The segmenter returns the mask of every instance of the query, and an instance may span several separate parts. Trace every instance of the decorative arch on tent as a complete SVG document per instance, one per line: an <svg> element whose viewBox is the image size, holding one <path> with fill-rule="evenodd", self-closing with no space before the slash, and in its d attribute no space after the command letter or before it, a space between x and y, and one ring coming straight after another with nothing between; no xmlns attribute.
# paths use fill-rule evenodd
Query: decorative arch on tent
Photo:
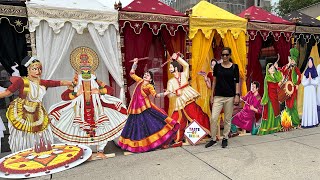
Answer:
<svg viewBox="0 0 320 180"><path fill-rule="evenodd" d="M157 0L134 0L123 8L120 8L119 15L119 23L122 41L121 41L125 78L127 89L126 97L129 101L130 98L129 87L135 82L130 78L129 73L132 63L129 61L136 57L140 58L145 57L149 57L149 60L153 60L157 56L160 62L156 64L150 65L148 60L139 62L138 68L136 71L139 76L142 76L145 67L152 68L159 68L161 63L167 62L167 58L166 51L170 54L177 52L181 52L184 56L188 58L188 50L186 50L186 36L188 32L188 17ZM165 68L155 73L162 73L162 79L157 81L162 83L161 87L166 88L168 77L169 76L166 68ZM169 100L165 99L164 105L159 106L167 109ZM151 51L158 54L154 56ZM169 115L171 111L169 107ZM151 49L157 49L155 51ZM156 88L159 87L157 84Z"/></svg>
<svg viewBox="0 0 320 180"><path fill-rule="evenodd" d="M295 30L295 24L272 14L258 7L252 6L239 14L240 17L249 18L247 33L249 37L248 63L247 68L248 80L254 81L258 81L262 85L264 81L264 78L262 73L263 71L259 61L260 52L264 42L271 37L274 49L280 56L279 65L280 67L288 63L289 51L291 47L291 39ZM261 87L259 90L260 95L263 95L264 90ZM247 81L247 85L252 82Z"/></svg>
<svg viewBox="0 0 320 180"><path fill-rule="evenodd" d="M209 98L211 91L207 89L204 81L198 74L199 71L203 71L207 72L210 71L210 62L213 57L211 49L213 39L217 37L222 39L223 45L226 47L230 47L232 51L232 59L234 63L238 64L240 73L241 82L241 92L243 95L247 92L245 80L246 78L246 72L245 70L247 62L246 57L246 40L245 31L246 33L247 20L239 17L205 1L201 1L192 8L192 14L190 18L190 29L189 38L192 39L192 58L191 62L192 66L192 72L191 77L192 85L201 95L197 102L210 117L210 113Z"/></svg>
<svg viewBox="0 0 320 180"><path fill-rule="evenodd" d="M19 66L21 64L21 60L27 55L31 52L29 39L30 37L28 29L28 21L26 11L25 3L20 1L0 1L0 32L1 30L0 37L0 61L5 70L10 74L14 71L11 68L16 62ZM23 76L26 74L25 69L19 67L20 72Z"/></svg>
<svg viewBox="0 0 320 180"><path fill-rule="evenodd" d="M118 12L107 5L103 4L96 0L90 1L89 5L86 0L48 0L44 1L40 0L27 1L27 7L30 27L30 31L36 33L36 54L43 64L43 73L42 77L45 79L66 79L70 80L74 78L74 73L69 61L69 57L72 50L80 46L86 46L91 48L97 52L101 64L95 72L98 78L105 82L109 83L109 72L119 87L121 88L119 97L124 100L124 85L121 58L120 45L120 39L118 21ZM60 100L60 96L65 88L57 88L48 91L43 103L47 108Z"/></svg>

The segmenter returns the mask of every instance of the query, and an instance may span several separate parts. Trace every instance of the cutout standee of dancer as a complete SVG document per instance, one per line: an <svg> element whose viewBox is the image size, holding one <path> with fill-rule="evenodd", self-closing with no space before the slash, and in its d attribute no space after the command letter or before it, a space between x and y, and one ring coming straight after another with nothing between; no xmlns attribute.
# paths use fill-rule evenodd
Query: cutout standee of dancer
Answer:
<svg viewBox="0 0 320 180"><path fill-rule="evenodd" d="M179 123L175 120L169 117L164 111L153 104L148 96L151 95L158 98L163 97L170 93L167 91L163 93L156 93L154 86L153 79L153 74L150 70L145 72L143 78L138 77L135 73L136 67L137 69L138 59L136 58L130 72L130 76L135 80L137 84L134 90L128 109L128 118L125 126L119 139L118 145L123 149L131 152L138 153L150 151L156 149L160 147L166 147L170 144L179 128Z"/></svg>
<svg viewBox="0 0 320 180"><path fill-rule="evenodd" d="M272 134L273 133L278 132L281 128L280 106L278 99L278 89L280 84L283 79L281 72L277 70L277 68L274 64L270 63L268 63L266 67L266 75L264 81L264 94L262 98L261 103L263 105L262 120L258 133L258 135Z"/></svg>
<svg viewBox="0 0 320 180"><path fill-rule="evenodd" d="M108 142L120 136L121 133L127 118L126 106L122 104L121 100L111 95L113 93L113 89L100 80L98 80L94 73L99 64L99 60L97 54L91 49L87 47L78 47L71 54L70 62L77 73L72 86L64 92L62 93L61 98L65 100L52 106L49 111L51 122L52 130L54 134L60 141L69 143L82 144L89 146L97 146L97 151L96 158L101 159L105 159L104 149Z"/></svg>
<svg viewBox="0 0 320 180"><path fill-rule="evenodd" d="M16 76L9 79L13 84L9 86L6 91L0 93L0 98L11 96L15 92L19 90L19 97L10 103L6 114L9 122L9 130L10 134L9 139L10 148L12 152L17 152L26 149L34 147L35 142L39 142L42 135L46 145L53 142L53 138L51 130L49 126L50 122L46 111L42 104L42 100L46 92L46 89L51 87L66 86L71 85L72 81L63 81L45 80L41 79L42 69L42 63L35 57L27 57L22 60L22 64L27 67L28 77L20 77Z"/></svg>
<svg viewBox="0 0 320 180"><path fill-rule="evenodd" d="M176 53L173 53L171 59L173 60L170 64L169 71L175 76L168 80L167 86L167 90L172 93L167 96L172 99L174 103L174 107L168 107L173 110L171 117L177 120L180 124L180 128L175 139L175 146L181 146L184 136L184 132L188 122L197 121L199 125L201 125L207 133L210 133L210 126L209 119L208 115L204 113L202 108L194 101L201 95L189 85L189 64Z"/></svg>

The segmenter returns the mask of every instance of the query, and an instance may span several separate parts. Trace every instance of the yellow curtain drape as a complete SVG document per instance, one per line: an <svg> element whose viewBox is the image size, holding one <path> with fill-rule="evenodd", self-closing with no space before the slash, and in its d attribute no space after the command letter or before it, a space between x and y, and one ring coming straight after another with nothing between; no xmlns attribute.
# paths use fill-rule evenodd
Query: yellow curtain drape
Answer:
<svg viewBox="0 0 320 180"><path fill-rule="evenodd" d="M206 86L205 82L202 76L197 73L200 71L205 71L207 74L210 70L210 62L213 56L211 45L215 32L216 31L213 31L208 39L205 37L201 30L198 30L197 34L195 36L192 40L192 44L191 51L192 55L191 64L192 68L191 73L191 85L196 91L200 93L200 98L197 99L197 104L201 107L204 112L210 116L210 108L209 104L210 98L210 91ZM211 54L209 53L210 51L211 49Z"/></svg>
<svg viewBox="0 0 320 180"><path fill-rule="evenodd" d="M244 95L247 93L246 80L246 67L247 63L246 54L246 36L244 32L242 31L237 39L235 39L231 32L229 30L223 39L222 38L224 46L227 47L231 48L232 54L232 61L237 64L238 64L239 69L239 73L241 80L241 94Z"/></svg>
<svg viewBox="0 0 320 180"><path fill-rule="evenodd" d="M304 92L304 88L302 84L300 84L298 89L297 106L298 112L300 117L302 116L303 110L303 102ZM320 59L318 51L318 48L317 43L312 49L310 55L314 60L315 67L316 66L320 64ZM302 75L303 77L303 73L304 73L303 71ZM307 66L306 67L307 69Z"/></svg>

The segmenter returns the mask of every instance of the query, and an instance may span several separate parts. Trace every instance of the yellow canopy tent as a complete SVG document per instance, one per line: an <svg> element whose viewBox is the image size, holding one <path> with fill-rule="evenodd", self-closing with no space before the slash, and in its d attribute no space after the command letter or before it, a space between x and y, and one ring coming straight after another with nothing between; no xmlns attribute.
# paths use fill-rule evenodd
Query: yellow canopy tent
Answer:
<svg viewBox="0 0 320 180"><path fill-rule="evenodd" d="M247 62L246 57L246 32L247 20L237 16L214 5L205 1L201 1L192 8L192 14L190 17L189 37L192 41L192 46L191 50L192 54L191 63L192 67L191 78L191 84L201 95L197 102L209 116L210 114L209 101L210 94L210 90L206 88L206 84L202 77L197 72L202 71L208 72L210 69L210 62L213 56L211 45L214 37L221 38L225 47L230 47L232 51L232 61L237 64L238 63L241 82L241 91L242 95L247 94L246 81L246 66Z"/></svg>

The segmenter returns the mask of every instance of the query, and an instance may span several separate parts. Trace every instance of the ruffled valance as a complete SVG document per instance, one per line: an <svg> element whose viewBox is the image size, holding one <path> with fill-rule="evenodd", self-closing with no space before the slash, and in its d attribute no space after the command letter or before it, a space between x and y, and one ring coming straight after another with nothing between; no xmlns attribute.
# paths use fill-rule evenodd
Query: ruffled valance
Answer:
<svg viewBox="0 0 320 180"><path fill-rule="evenodd" d="M285 37L287 42L289 42L291 39L295 30L295 26L293 25L276 24L260 23L248 22L248 28L247 32L251 40L255 40L255 38L259 32L265 42L270 35L272 35L273 36L275 41L277 41L280 39L281 35L281 34Z"/></svg>
<svg viewBox="0 0 320 180"><path fill-rule="evenodd" d="M15 30L17 33L21 33L24 32L25 29L28 29L28 21L26 13L26 7L9 5L0 5L0 22L2 19L6 19L9 23Z"/></svg>
<svg viewBox="0 0 320 180"><path fill-rule="evenodd" d="M108 29L109 25L113 24L118 31L118 12L98 11L92 11L77 9L70 9L56 8L58 7L52 8L46 8L34 6L28 6L27 4L27 8L29 19L29 28L30 32L34 32L36 28L40 23L40 21L44 20L48 22L49 26L52 28L55 33L59 33L61 28L63 27L66 22L71 22L72 26L76 30L78 34L82 34L84 29L87 28L88 24L92 23L101 36Z"/></svg>
<svg viewBox="0 0 320 180"><path fill-rule="evenodd" d="M158 34L162 27L167 29L171 36L174 36L176 31L181 27L186 32L188 32L188 22L189 18L187 17L176 16L166 15L147 13L129 12L120 12L119 15L119 23L121 33L126 24L130 26L134 31L136 34L140 34L142 29L145 24L147 24L152 31L154 35L158 35Z"/></svg>
<svg viewBox="0 0 320 180"><path fill-rule="evenodd" d="M223 39L229 30L236 40L242 31L246 33L247 20L243 18L237 16L231 13L208 2L204 1L200 1L199 3L192 8L192 15L190 18L190 26L189 39L193 39L198 31L200 29L208 40L215 29L218 32Z"/></svg>
<svg viewBox="0 0 320 180"><path fill-rule="evenodd" d="M246 33L246 22L244 23L240 21L232 21L227 20L221 21L217 21L216 19L208 18L195 17L191 17L190 20L190 26L189 39L193 39L198 30L201 30L208 40L215 29L223 39L224 38L226 33L230 31L234 38L237 39L239 35L242 31Z"/></svg>

